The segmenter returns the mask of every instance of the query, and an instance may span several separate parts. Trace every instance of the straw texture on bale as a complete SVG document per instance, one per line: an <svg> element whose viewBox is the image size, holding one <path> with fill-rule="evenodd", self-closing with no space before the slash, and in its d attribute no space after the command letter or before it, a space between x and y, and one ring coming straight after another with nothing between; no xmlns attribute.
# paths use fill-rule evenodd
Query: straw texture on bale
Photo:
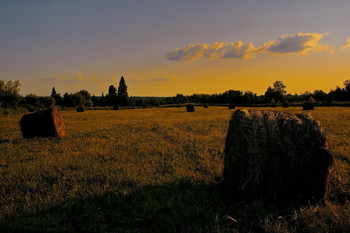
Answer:
<svg viewBox="0 0 350 233"><path fill-rule="evenodd" d="M229 107L229 109L235 109L237 107L233 104L230 104Z"/></svg>
<svg viewBox="0 0 350 233"><path fill-rule="evenodd" d="M119 110L120 108L120 106L118 105L114 105L113 108L113 110Z"/></svg>
<svg viewBox="0 0 350 233"><path fill-rule="evenodd" d="M194 105L190 104L186 106L187 113L188 112L194 112L195 110L195 109Z"/></svg>
<svg viewBox="0 0 350 233"><path fill-rule="evenodd" d="M311 102L304 102L303 105L303 110L314 110L315 104Z"/></svg>
<svg viewBox="0 0 350 233"><path fill-rule="evenodd" d="M333 161L332 157L329 153L325 135L322 130L319 122L313 119L311 115L298 114L294 115L288 113L251 110L238 110L232 115L226 140L224 174L226 193L232 201L264 201L279 204L302 204L312 202L323 202L327 194L328 175Z"/></svg>
<svg viewBox="0 0 350 233"><path fill-rule="evenodd" d="M56 107L55 107L41 111L24 115L21 119L20 122L21 131L24 138L41 137L54 137L63 138L65 135L65 126L62 118L60 113Z"/></svg>
<svg viewBox="0 0 350 233"><path fill-rule="evenodd" d="M79 107L75 110L78 112L84 112L86 110L82 107Z"/></svg>

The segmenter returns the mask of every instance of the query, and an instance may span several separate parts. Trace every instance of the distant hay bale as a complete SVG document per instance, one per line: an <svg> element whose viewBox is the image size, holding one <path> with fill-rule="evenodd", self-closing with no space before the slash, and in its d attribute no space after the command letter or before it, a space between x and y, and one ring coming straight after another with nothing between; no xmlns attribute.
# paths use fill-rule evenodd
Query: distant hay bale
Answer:
<svg viewBox="0 0 350 233"><path fill-rule="evenodd" d="M204 108L208 108L208 104L204 104L203 106Z"/></svg>
<svg viewBox="0 0 350 233"><path fill-rule="evenodd" d="M75 110L78 112L84 112L85 111L84 107L79 107Z"/></svg>
<svg viewBox="0 0 350 233"><path fill-rule="evenodd" d="M326 198L329 171L333 160L329 152L325 136L319 122L313 119L311 115L298 114L294 115L287 113L252 110L238 110L232 115L226 140L224 175L226 191L231 199L243 201L265 201L275 203L296 203L323 202Z"/></svg>
<svg viewBox="0 0 350 233"><path fill-rule="evenodd" d="M113 110L120 110L120 106L118 105L114 105L113 108Z"/></svg>
<svg viewBox="0 0 350 233"><path fill-rule="evenodd" d="M284 108L289 108L289 103L283 103L282 106Z"/></svg>
<svg viewBox="0 0 350 233"><path fill-rule="evenodd" d="M228 108L231 109L235 109L237 107L233 104L230 104Z"/></svg>
<svg viewBox="0 0 350 233"><path fill-rule="evenodd" d="M187 113L188 112L194 112L195 110L195 108L193 104L190 104L186 106Z"/></svg>
<svg viewBox="0 0 350 233"><path fill-rule="evenodd" d="M22 117L20 121L20 125L23 137L25 138L40 137L54 137L63 138L65 135L65 126L62 118L60 113L56 107L55 107L33 113L27 114Z"/></svg>
<svg viewBox="0 0 350 233"><path fill-rule="evenodd" d="M315 106L316 105L312 102L304 102L303 105L303 110L314 110Z"/></svg>

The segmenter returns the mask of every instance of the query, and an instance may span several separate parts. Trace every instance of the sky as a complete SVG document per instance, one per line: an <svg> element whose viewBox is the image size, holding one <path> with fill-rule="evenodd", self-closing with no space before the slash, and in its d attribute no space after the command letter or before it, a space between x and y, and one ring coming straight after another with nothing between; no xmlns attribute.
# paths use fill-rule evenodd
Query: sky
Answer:
<svg viewBox="0 0 350 233"><path fill-rule="evenodd" d="M53 86L62 96L65 92L72 93L84 89L97 96L107 93L109 85L118 86L120 77L124 76L130 96L173 96L179 93L187 95L198 93L212 94L221 93L230 89L255 92L262 95L276 80L282 80L287 87L287 93L302 93L306 91L323 90L327 92L338 85L342 87L345 80L350 79L350 29L349 24L350 0L344 0L190 0L4 0L0 0L0 80L19 80L21 84L20 94L50 95Z"/></svg>

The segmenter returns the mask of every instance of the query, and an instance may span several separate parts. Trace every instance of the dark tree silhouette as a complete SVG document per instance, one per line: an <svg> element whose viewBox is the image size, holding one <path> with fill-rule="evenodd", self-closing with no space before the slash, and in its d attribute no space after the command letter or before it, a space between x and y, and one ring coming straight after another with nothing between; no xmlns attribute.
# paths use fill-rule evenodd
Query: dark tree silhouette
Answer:
<svg viewBox="0 0 350 233"><path fill-rule="evenodd" d="M287 93L286 92L286 87L282 81L277 80L277 82L276 80L273 84L273 88L274 90L282 93L283 94Z"/></svg>
<svg viewBox="0 0 350 233"><path fill-rule="evenodd" d="M55 89L55 87L53 87L52 90L51 97L55 98L54 97L58 94L57 93Z"/></svg>
<svg viewBox="0 0 350 233"><path fill-rule="evenodd" d="M273 88L269 86L266 92L265 93L265 102L270 104L273 98L275 102L283 102L284 100L284 95L286 92L285 87L286 89L286 87L282 81L278 81L278 80L273 83Z"/></svg>
<svg viewBox="0 0 350 233"><path fill-rule="evenodd" d="M108 94L111 95L116 95L117 93L117 89L113 86L115 85L110 85L109 87Z"/></svg>
<svg viewBox="0 0 350 233"><path fill-rule="evenodd" d="M122 76L119 83L118 92L118 103L121 105L128 105L129 101L128 93L127 90L127 86L125 82L124 77Z"/></svg>
<svg viewBox="0 0 350 233"><path fill-rule="evenodd" d="M118 92L118 96L122 96L123 95L128 96L127 87L126 83L125 82L124 77L122 76L119 83Z"/></svg>
<svg viewBox="0 0 350 233"><path fill-rule="evenodd" d="M55 104L57 105L61 105L63 104L63 100L62 96L58 93L56 91L54 86L52 89L51 97L55 100Z"/></svg>

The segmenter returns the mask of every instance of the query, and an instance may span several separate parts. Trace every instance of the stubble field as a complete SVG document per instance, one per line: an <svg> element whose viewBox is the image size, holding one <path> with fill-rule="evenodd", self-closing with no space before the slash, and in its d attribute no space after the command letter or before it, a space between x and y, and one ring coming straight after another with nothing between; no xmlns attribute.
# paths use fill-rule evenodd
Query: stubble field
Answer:
<svg viewBox="0 0 350 233"><path fill-rule="evenodd" d="M184 108L166 108L138 109L114 111L110 110L93 110L80 113L72 111L61 111L66 127L67 136L63 139L45 138L23 139L19 127L20 115L0 116L0 219L2 231L63 232L345 232L350 230L350 186L349 174L350 164L350 108L334 107L320 107L310 113L320 121L327 135L330 150L335 160L334 167L331 178L330 202L325 206L312 206L279 208L258 203L238 203L228 204L224 201L221 187L224 155L224 146L229 120L234 110L229 110L225 107L211 107L207 109L196 107L195 113L187 113ZM287 109L276 108L277 111L302 112L299 106Z"/></svg>

